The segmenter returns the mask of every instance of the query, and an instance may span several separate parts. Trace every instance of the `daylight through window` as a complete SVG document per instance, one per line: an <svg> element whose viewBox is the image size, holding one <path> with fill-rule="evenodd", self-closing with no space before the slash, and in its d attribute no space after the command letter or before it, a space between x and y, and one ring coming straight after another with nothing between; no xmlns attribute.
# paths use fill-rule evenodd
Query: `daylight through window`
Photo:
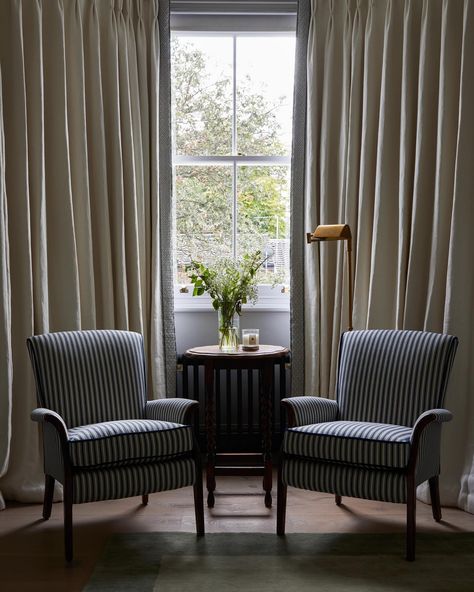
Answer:
<svg viewBox="0 0 474 592"><path fill-rule="evenodd" d="M280 34L174 34L172 38L172 96L174 199L176 210L176 276L178 284L189 284L184 267L191 257L209 263L222 256L234 257L260 248L268 257L259 282L289 284L289 205L291 137L295 36Z"/></svg>

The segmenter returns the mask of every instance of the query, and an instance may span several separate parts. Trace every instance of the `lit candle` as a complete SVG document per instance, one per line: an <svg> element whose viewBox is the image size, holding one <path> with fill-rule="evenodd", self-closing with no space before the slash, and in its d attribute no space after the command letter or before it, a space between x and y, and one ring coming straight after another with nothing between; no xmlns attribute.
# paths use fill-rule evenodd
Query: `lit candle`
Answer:
<svg viewBox="0 0 474 592"><path fill-rule="evenodd" d="M258 345L258 335L255 333L251 333L253 334L248 334L248 337L249 345Z"/></svg>
<svg viewBox="0 0 474 592"><path fill-rule="evenodd" d="M259 329L244 329L242 332L242 349L250 351L259 349Z"/></svg>

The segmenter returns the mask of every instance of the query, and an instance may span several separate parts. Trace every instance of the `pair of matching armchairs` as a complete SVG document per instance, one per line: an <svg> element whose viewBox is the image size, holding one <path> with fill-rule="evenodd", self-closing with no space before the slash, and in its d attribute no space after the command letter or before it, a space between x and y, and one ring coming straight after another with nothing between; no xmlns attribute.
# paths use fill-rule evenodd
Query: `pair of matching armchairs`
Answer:
<svg viewBox="0 0 474 592"><path fill-rule="evenodd" d="M66 561L73 559L72 513L73 504L138 496L142 496L142 503L146 505L150 493L193 486L197 535L204 535L204 518L201 461L192 424L199 403L182 398L146 401L146 372L142 335L133 332L105 330L48 333L28 338L27 344L34 372L39 407L32 412L32 419L43 425L45 485L43 516L46 521L50 517L55 481L63 484L65 549Z"/></svg>
<svg viewBox="0 0 474 592"><path fill-rule="evenodd" d="M277 534L284 535L287 493L287 486L335 494L336 504L340 505L343 496L407 504L406 556L409 561L415 559L415 532L416 486L428 480L434 520L441 521L438 475L440 471L440 444L442 424L453 417L443 406L447 384L458 342L457 338L448 335L418 331L396 330L363 330L345 332L340 340L335 400L311 396L293 397L282 401L287 410L289 427L284 436L278 480Z"/></svg>
<svg viewBox="0 0 474 592"><path fill-rule="evenodd" d="M440 467L440 440L442 423L451 420L451 413L442 408L449 375L457 346L457 338L447 335L416 331L388 330L366 330L345 332L340 339L336 400L307 396L284 399L289 426L284 436L278 479L277 534L284 535L288 486L309 490L334 493L338 506L343 496L407 504L407 560L415 558L415 527L416 485L429 480L434 520L441 520L438 479ZM202 476L199 452L191 425L198 403L183 399L146 400L146 368L141 334L123 331L96 330L52 333L30 337L27 342L35 377L40 408L33 411L32 419L43 424L45 481L43 518L50 518L55 480L63 485L66 560L72 561L72 504L137 496L146 504L150 493L193 485L197 535L204 534Z"/></svg>

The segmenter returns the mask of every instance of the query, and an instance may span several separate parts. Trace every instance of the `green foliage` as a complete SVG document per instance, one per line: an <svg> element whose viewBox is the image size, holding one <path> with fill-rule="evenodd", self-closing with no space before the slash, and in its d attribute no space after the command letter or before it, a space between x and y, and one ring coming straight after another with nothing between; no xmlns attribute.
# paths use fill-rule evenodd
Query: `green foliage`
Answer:
<svg viewBox="0 0 474 592"><path fill-rule="evenodd" d="M199 261L193 260L185 267L189 278L194 287L193 296L200 296L207 292L211 296L213 308L220 311L224 326L230 324L235 313L241 314L243 304L250 302L255 303L258 298L256 273L265 261L260 250L253 253L243 255L241 259L220 258L211 268Z"/></svg>
<svg viewBox="0 0 474 592"><path fill-rule="evenodd" d="M230 70L210 74L204 53L191 42L176 37L172 42L172 60L174 119L173 125L176 153L183 155L230 155L232 151L232 78ZM232 257L232 168L228 166L194 166L186 165L175 168L176 226L179 281L186 282L185 261L198 258L206 264L213 264L219 257ZM264 248L269 240L287 238L288 168L284 166L239 166L237 184L238 214L237 221L238 239L237 252L242 253ZM280 127L273 111L286 99L282 96L277 104L272 104L256 91L251 79L247 76L237 88L237 141L239 154L258 155L284 155L286 150L280 139Z"/></svg>
<svg viewBox="0 0 474 592"><path fill-rule="evenodd" d="M205 55L191 43L175 37L171 45L173 84L173 97L175 108L174 124L176 153L186 155L230 155L232 150L232 72L220 72L217 80L211 80L206 68ZM237 89L237 137L239 154L256 155L284 155L286 151L279 137L280 126L274 112L276 108L285 102L286 97L280 97L278 104L272 104L263 96L253 90L254 86L250 77L246 76Z"/></svg>
<svg viewBox="0 0 474 592"><path fill-rule="evenodd" d="M238 196L238 206L242 214L240 219L239 232L253 235L257 234L272 237L285 237L287 232L286 223L286 204L284 198L287 184L286 171L283 167L268 167L246 166L239 169L240 190Z"/></svg>
<svg viewBox="0 0 474 592"><path fill-rule="evenodd" d="M175 113L175 119L174 123L176 152L180 154L193 155L206 155L210 154L223 155L231 153L232 108L232 96L229 90L231 83L230 75L223 74L219 80L211 83L206 72L205 55L192 44L176 38L172 42L171 48Z"/></svg>

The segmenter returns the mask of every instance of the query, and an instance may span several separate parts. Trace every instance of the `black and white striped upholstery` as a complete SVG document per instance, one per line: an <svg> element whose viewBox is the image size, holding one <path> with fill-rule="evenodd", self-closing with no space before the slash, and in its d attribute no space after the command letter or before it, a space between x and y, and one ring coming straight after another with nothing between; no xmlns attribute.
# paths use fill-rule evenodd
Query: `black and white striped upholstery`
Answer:
<svg viewBox="0 0 474 592"><path fill-rule="evenodd" d="M339 410L337 402L333 400L320 397L308 396L297 396L291 398L290 402L294 417L295 425L300 426L316 423L326 422L336 420L339 414Z"/></svg>
<svg viewBox="0 0 474 592"><path fill-rule="evenodd" d="M27 342L36 382L39 407L32 412L32 419L43 425L44 466L46 478L43 517L49 518L55 479L64 485L66 558L72 560L72 504L141 495L193 485L198 535L204 533L201 468L199 454L188 414L198 406L196 402L183 399L163 399L146 401L146 372L142 335L133 332L109 330L95 330L52 333L30 337Z"/></svg>
<svg viewBox="0 0 474 592"><path fill-rule="evenodd" d="M189 458L179 458L168 462L132 465L110 469L100 469L93 471L82 471L78 472L74 482L73 503L86 503L96 501L125 498L163 491L172 490L193 485L196 478L194 460Z"/></svg>
<svg viewBox="0 0 474 592"><path fill-rule="evenodd" d="M398 503L406 503L406 487L404 474L398 471L376 470L364 467L326 462L316 462L295 457L288 462L284 462L282 470L282 479L285 484L301 489L320 492L333 493L343 496Z"/></svg>
<svg viewBox="0 0 474 592"><path fill-rule="evenodd" d="M139 419L143 417L146 395L146 379L143 349L143 339L140 334L126 331L96 330L49 333L28 338L27 343L35 374L38 400L41 406L55 411L63 418L68 428L87 424L126 419Z"/></svg>
<svg viewBox="0 0 474 592"><path fill-rule="evenodd" d="M419 418L427 411L435 415L438 424L451 418L449 412L439 408L443 403L448 378L456 351L457 339L448 335L416 331L378 330L348 331L341 336L337 386L337 401L315 397L294 397L284 401L292 407L296 425L285 432L282 450L286 455L316 460L385 469L403 469L407 466L410 453L413 428ZM421 440L417 473L419 477L430 472L426 467L439 467L439 429L431 427Z"/></svg>
<svg viewBox="0 0 474 592"><path fill-rule="evenodd" d="M404 468L407 464L410 450L411 428L389 424L381 424L360 422L336 421L304 426L289 429L284 436L283 449L284 453L306 458L319 459L343 463L390 468Z"/></svg>
<svg viewBox="0 0 474 592"><path fill-rule="evenodd" d="M417 331L378 330L348 331L341 336L336 397L339 407L339 420L362 421L412 426L423 411L442 407L448 378L455 354L457 339L449 335Z"/></svg>
<svg viewBox="0 0 474 592"><path fill-rule="evenodd" d="M122 420L94 424L72 428L68 430L68 440L70 447L70 455L73 466L79 468L100 468L112 466L151 462L191 452L193 448L193 435L191 427L174 423L154 420Z"/></svg>
<svg viewBox="0 0 474 592"><path fill-rule="evenodd" d="M437 477L440 471L441 425L452 417L450 412L442 408L449 376L457 347L457 338L449 335L409 330L362 330L343 333L340 342L335 401L312 396L284 399L283 403L289 410L290 428L285 432L282 447L282 466L279 475L279 498L284 500L278 510L277 532L284 533L286 486L337 494L340 503L340 495L376 500L408 503L411 528L407 531L413 536L415 487L428 479L436 508L433 513L438 521L441 515ZM406 557L414 558L413 538L410 540Z"/></svg>
<svg viewBox="0 0 474 592"><path fill-rule="evenodd" d="M145 413L146 418L156 420L179 423L185 423L185 417L189 408L189 402L188 400L176 398L177 399L160 399L146 402Z"/></svg>
<svg viewBox="0 0 474 592"><path fill-rule="evenodd" d="M146 390L143 339L140 334L124 331L97 330L53 333L30 337L27 341L37 383L38 401L50 412L56 413L64 424L68 445L69 461L74 469L93 469L135 464L144 464L191 453L194 447L192 428L172 420L183 421L191 401L177 399L146 401ZM57 438L48 435L45 442L46 463L50 466L59 466L62 453Z"/></svg>

